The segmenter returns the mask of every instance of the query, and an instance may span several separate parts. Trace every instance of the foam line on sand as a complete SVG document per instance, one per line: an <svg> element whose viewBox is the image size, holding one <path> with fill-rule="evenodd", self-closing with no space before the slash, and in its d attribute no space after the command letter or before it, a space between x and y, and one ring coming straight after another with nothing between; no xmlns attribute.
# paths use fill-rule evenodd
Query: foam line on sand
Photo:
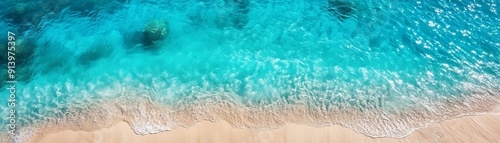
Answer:
<svg viewBox="0 0 500 143"><path fill-rule="evenodd" d="M373 138L357 133L350 129L336 125L317 128L305 125L295 124L288 124L285 126L274 130L264 131L256 131L248 129L242 129L234 128L228 123L223 121L213 122L206 121L201 122L194 126L186 128L178 128L171 131L148 135L136 135L126 122L121 122L109 128L105 128L94 131L75 131L67 130L50 134L43 138L39 143L56 143L61 142L84 143L140 143L144 142L155 143L171 142L194 143L221 143L225 142L258 143L285 143L328 142L486 142L496 142L500 141L500 115L488 114L474 116L468 116L445 121L416 131L404 138L399 139L391 138Z"/></svg>

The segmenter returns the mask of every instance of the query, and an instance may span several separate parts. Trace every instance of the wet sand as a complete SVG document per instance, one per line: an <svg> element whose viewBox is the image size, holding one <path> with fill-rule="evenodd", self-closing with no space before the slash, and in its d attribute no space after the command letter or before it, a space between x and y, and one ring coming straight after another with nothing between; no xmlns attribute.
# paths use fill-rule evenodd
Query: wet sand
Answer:
<svg viewBox="0 0 500 143"><path fill-rule="evenodd" d="M235 142L242 143L299 143L322 142L481 142L485 143L492 142L500 142L500 114L484 114L486 115L468 116L445 121L416 131L406 137L401 139L389 138L373 138L357 133L350 129L336 125L317 128L305 125L295 124L288 124L285 126L274 130L264 131L256 131L248 129L242 129L234 128L226 122L220 121L214 123L206 121L191 127L185 128L178 128L171 131L148 135L136 135L126 122L121 122L109 128L105 128L95 131L72 131L68 130L50 134L44 137L39 143L146 143L163 143L167 142L186 143L231 143Z"/></svg>

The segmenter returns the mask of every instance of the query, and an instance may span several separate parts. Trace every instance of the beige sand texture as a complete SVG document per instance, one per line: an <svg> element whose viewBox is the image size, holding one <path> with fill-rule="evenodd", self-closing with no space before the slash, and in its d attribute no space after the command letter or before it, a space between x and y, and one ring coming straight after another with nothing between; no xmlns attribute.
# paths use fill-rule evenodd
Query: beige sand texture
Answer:
<svg viewBox="0 0 500 143"><path fill-rule="evenodd" d="M121 122L109 128L106 128L95 131L72 131L68 130L57 133L50 134L43 138L39 143L337 143L384 142L427 142L432 143L436 142L457 143L467 142L474 143L491 143L500 142L500 115L488 114L475 116L468 116L442 122L416 131L406 137L401 139L387 138L373 138L357 133L352 130L336 125L317 128L305 125L293 124L288 124L285 126L274 130L266 131L255 131L248 129L242 129L234 128L228 123L221 121L215 123L206 121L191 127L185 128L178 128L171 131L155 134L142 136L136 135L127 123Z"/></svg>

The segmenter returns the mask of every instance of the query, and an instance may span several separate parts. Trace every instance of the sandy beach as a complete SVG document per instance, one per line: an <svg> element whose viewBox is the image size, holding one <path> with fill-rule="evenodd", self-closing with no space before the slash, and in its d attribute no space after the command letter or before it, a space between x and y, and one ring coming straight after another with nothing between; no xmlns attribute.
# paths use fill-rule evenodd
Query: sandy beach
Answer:
<svg viewBox="0 0 500 143"><path fill-rule="evenodd" d="M191 143L231 143L235 142L244 143L299 143L322 142L480 142L484 143L493 142L500 142L500 115L496 114L484 114L486 115L468 116L442 122L416 131L406 137L401 139L387 138L373 138L357 133L350 129L336 125L317 128L305 125L295 124L290 124L278 129L266 131L255 131L248 129L242 129L234 128L225 121L211 122L205 121L191 127L185 128L178 128L171 131L148 135L136 135L126 122L121 122L109 128L105 128L95 131L74 131L68 130L57 133L50 134L44 137L39 143L146 143L164 143L168 142Z"/></svg>

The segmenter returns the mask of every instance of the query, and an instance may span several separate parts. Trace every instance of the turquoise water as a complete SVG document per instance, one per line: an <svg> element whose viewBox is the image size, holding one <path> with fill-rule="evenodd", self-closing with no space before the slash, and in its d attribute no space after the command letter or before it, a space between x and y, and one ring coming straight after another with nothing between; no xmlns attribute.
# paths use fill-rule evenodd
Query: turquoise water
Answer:
<svg viewBox="0 0 500 143"><path fill-rule="evenodd" d="M297 122L316 126L339 124L371 136L401 137L416 129L441 120L483 112L499 102L500 94L500 18L497 1L395 1L381 0L359 1L355 0L319 1L285 0L279 1L224 0L214 1L196 0L182 1L98 0L78 2L60 1L8 1L0 2L2 11L1 32L11 31L16 34L17 49L16 62L16 99L17 123L22 135L22 128L46 124L82 124L80 120L101 120L116 117L131 122L136 132L144 134L158 132L205 119L218 119L227 120L237 126L256 128L274 128L286 122ZM8 124L9 106L1 103L2 125ZM136 111L134 105L145 101L155 109ZM7 81L7 57L2 55L2 79ZM238 110L230 113L212 111L221 107ZM9 96L0 96L2 102L7 103ZM4 33L0 41L7 43L7 37ZM9 95L9 90L2 90L1 95ZM252 118L251 124L240 119ZM191 116L174 116L188 112ZM15 142L21 141L24 136L19 135ZM10 83L2 83L3 88L8 88ZM359 119L347 123L343 119ZM93 127L100 127L102 123L95 123ZM86 115L92 118L74 118ZM308 117L296 117L301 113ZM1 49L6 53L6 44ZM149 121L157 122L140 125ZM266 117L253 119L261 115Z"/></svg>

